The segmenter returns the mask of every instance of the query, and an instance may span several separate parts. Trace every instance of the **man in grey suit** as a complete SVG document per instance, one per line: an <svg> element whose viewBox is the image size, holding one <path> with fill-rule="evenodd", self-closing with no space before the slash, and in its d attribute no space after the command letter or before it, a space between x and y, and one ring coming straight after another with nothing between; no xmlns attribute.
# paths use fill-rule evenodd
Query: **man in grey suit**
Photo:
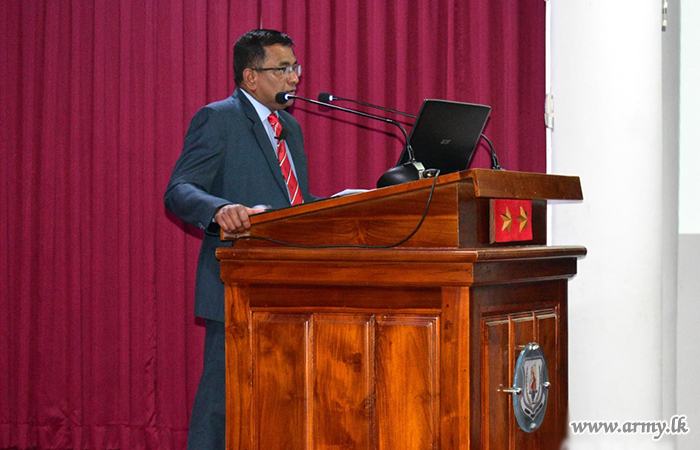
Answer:
<svg viewBox="0 0 700 450"><path fill-rule="evenodd" d="M301 71L292 49L293 41L286 34L272 30L253 30L240 37L234 47L234 71L237 88L229 98L205 106L194 115L187 132L182 153L175 166L164 197L165 206L184 221L203 230L204 236L198 261L195 298L195 315L205 319L206 329L203 370L193 408L188 439L188 449L223 449L225 445L225 376L224 287L219 275L219 263L215 256L215 249L227 244L220 241L218 231L241 232L250 228L249 216L261 212L263 208L252 205L265 205L276 209L314 200L308 189L307 165L301 128L295 119L283 110L294 102L276 103L275 96L279 91L295 94Z"/></svg>

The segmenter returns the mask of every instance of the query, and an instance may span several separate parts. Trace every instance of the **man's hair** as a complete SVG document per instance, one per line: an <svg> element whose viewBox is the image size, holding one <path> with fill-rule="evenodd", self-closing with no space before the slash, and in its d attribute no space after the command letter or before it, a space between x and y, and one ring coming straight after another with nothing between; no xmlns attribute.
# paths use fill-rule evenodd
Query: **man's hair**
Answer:
<svg viewBox="0 0 700 450"><path fill-rule="evenodd" d="M260 67L264 62L266 55L265 47L277 44L289 47L294 45L292 39L287 35L279 31L266 29L256 29L248 32L238 39L234 46L233 59L234 79L237 86L240 86L243 79L243 73L246 68L251 68Z"/></svg>

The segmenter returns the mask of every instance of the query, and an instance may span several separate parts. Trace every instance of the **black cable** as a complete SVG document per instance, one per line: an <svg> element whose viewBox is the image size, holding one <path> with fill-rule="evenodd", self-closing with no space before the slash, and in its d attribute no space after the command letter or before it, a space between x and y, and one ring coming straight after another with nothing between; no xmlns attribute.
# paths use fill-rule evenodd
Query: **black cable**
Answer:
<svg viewBox="0 0 700 450"><path fill-rule="evenodd" d="M418 232L427 216L436 184L437 178L439 174L439 170L435 169L429 169L425 171L427 172L432 170L434 174L433 177L434 178L424 212L419 222L413 231L407 236L394 244L382 246L376 246L355 244L333 245L299 245L264 237L256 236L244 236L238 237L233 240L232 247L238 240L247 239L252 239L270 242L276 244L295 248L316 249L345 248L378 249L387 249L396 247L406 242Z"/></svg>
<svg viewBox="0 0 700 450"><path fill-rule="evenodd" d="M494 170L506 170L502 168L501 168L493 145L489 139L483 134L481 134L481 136L488 144L491 150L491 169Z"/></svg>

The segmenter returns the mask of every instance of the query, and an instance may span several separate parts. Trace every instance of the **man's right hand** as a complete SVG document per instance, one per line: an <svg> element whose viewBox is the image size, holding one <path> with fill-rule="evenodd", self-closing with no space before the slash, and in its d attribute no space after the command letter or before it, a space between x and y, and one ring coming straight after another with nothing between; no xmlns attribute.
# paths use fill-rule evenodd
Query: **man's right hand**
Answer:
<svg viewBox="0 0 700 450"><path fill-rule="evenodd" d="M263 209L259 209L251 208L238 204L231 205L226 205L220 208L215 214L214 219L216 222L225 232L230 233L243 232L251 228L249 216L266 211Z"/></svg>

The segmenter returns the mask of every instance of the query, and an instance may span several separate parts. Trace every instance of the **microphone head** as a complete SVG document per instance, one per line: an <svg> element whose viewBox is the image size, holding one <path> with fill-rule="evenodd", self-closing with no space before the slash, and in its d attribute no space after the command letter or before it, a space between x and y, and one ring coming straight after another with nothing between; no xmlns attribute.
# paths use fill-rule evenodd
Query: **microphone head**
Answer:
<svg viewBox="0 0 700 450"><path fill-rule="evenodd" d="M334 100L334 96L329 93L325 92L321 92L318 96L318 100L321 102L326 103L330 103Z"/></svg>
<svg viewBox="0 0 700 450"><path fill-rule="evenodd" d="M293 99L293 96L292 96L286 92L282 91L282 92L277 93L275 97L275 100L277 103L284 104L288 102Z"/></svg>

